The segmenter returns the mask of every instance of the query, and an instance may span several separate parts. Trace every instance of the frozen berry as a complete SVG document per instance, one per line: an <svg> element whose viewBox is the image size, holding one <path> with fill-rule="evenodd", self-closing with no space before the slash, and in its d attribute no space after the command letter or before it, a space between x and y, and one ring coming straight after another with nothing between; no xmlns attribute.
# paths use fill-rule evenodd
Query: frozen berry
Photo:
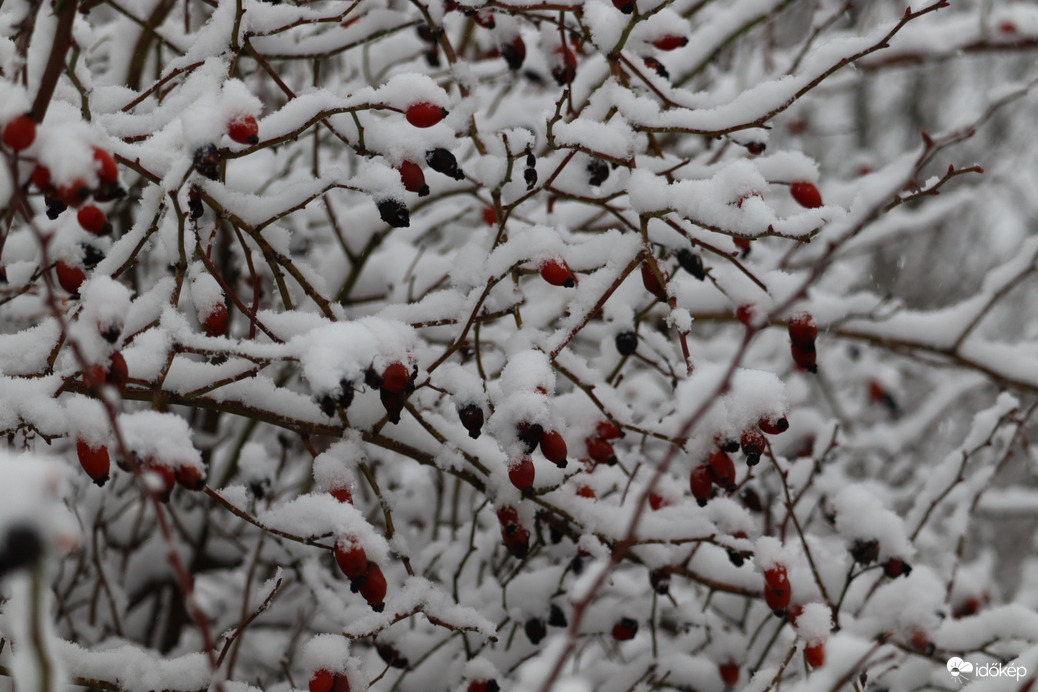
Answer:
<svg viewBox="0 0 1038 692"><path fill-rule="evenodd" d="M620 641L627 641L632 639L636 636L638 628L638 624L636 620L624 616L622 619L614 624L612 630L612 635L615 640Z"/></svg>
<svg viewBox="0 0 1038 692"><path fill-rule="evenodd" d="M594 462L610 465L617 463L617 459L612 444L600 437L591 437L586 439L586 444L588 455Z"/></svg>
<svg viewBox="0 0 1038 692"><path fill-rule="evenodd" d="M688 41L688 37L672 34L668 34L657 39L652 43L658 50L665 51L670 51L687 45Z"/></svg>
<svg viewBox="0 0 1038 692"><path fill-rule="evenodd" d="M797 203L806 208L817 208L823 206L822 197L817 187L813 184L809 182L795 182L790 185L790 191L792 196Z"/></svg>
<svg viewBox="0 0 1038 692"><path fill-rule="evenodd" d="M84 470L94 483L100 487L104 485L109 478L110 470L110 457L107 447L103 445L93 446L83 440L76 440L76 450L79 461Z"/></svg>
<svg viewBox="0 0 1038 692"><path fill-rule="evenodd" d="M648 261L641 262L641 275L644 287L660 301L667 302L667 292L664 284L653 269L652 264ZM663 282L667 278L663 276Z"/></svg>
<svg viewBox="0 0 1038 692"><path fill-rule="evenodd" d="M502 46L501 51L502 56L505 60L511 70L519 70L526 58L526 46L521 36L516 35L512 40Z"/></svg>
<svg viewBox="0 0 1038 692"><path fill-rule="evenodd" d="M624 14L632 14L636 6L636 0L612 0L615 7Z"/></svg>
<svg viewBox="0 0 1038 692"><path fill-rule="evenodd" d="M111 233L112 229L104 212L96 206L90 205L81 207L77 214L77 220L83 229L95 235L102 236Z"/></svg>
<svg viewBox="0 0 1038 692"><path fill-rule="evenodd" d="M524 630L527 637L532 644L538 644L547 634L547 628L544 620L535 617L527 620L524 626Z"/></svg>
<svg viewBox="0 0 1038 692"><path fill-rule="evenodd" d="M380 200L376 204L381 218L384 222L395 228L405 228L410 226L409 213L407 207L399 200L389 198Z"/></svg>
<svg viewBox="0 0 1038 692"><path fill-rule="evenodd" d="M617 334L615 338L615 344L618 352L624 356L630 356L637 350L638 342L638 337L635 331L630 330L626 330Z"/></svg>
<svg viewBox="0 0 1038 692"><path fill-rule="evenodd" d="M226 305L222 302L217 302L205 317L203 322L203 326L207 334L212 337L222 336L227 333L229 322L229 315Z"/></svg>
<svg viewBox="0 0 1038 692"><path fill-rule="evenodd" d="M363 582L360 586L360 593L375 612L382 612L384 609L384 602L387 591L387 582L379 566L373 562L369 562L363 578Z"/></svg>
<svg viewBox="0 0 1038 692"><path fill-rule="evenodd" d="M572 82L575 76L577 61L576 57L572 50L566 45L562 45L555 49L555 64L551 71L552 76L559 86L564 86Z"/></svg>
<svg viewBox="0 0 1038 692"><path fill-rule="evenodd" d="M456 180L461 180L465 178L464 172L461 170L453 153L444 148L434 148L426 153L426 162L429 167L438 172L448 176Z"/></svg>
<svg viewBox="0 0 1038 692"><path fill-rule="evenodd" d="M701 507L706 505L711 496L712 491L713 479L709 466L705 465L699 465L692 470L690 474L690 489L697 502Z"/></svg>
<svg viewBox="0 0 1038 692"><path fill-rule="evenodd" d="M484 423L484 413L481 407L473 403L459 407L458 414L463 426L466 428L471 438L475 439L480 436L482 427Z"/></svg>
<svg viewBox="0 0 1038 692"><path fill-rule="evenodd" d="M746 461L748 466L753 466L758 463L766 445L765 439L759 430L754 428L748 428L743 433L741 437L740 445L743 452L746 456Z"/></svg>
<svg viewBox="0 0 1038 692"><path fill-rule="evenodd" d="M426 183L423 170L420 166L410 161L404 161L397 169L406 190L417 193L420 196L427 196L430 192L428 185Z"/></svg>
<svg viewBox="0 0 1038 692"><path fill-rule="evenodd" d="M382 374L382 388L394 393L404 392L411 382L411 372L402 362L395 362L386 367Z"/></svg>
<svg viewBox="0 0 1038 692"><path fill-rule="evenodd" d="M366 574L368 562L365 550L360 544L351 539L337 541L335 548L335 560L340 569L347 578L354 579Z"/></svg>
<svg viewBox="0 0 1038 692"><path fill-rule="evenodd" d="M732 661L728 661L719 665L719 674L724 684L728 687L733 687L737 684L740 674L740 665Z"/></svg>
<svg viewBox="0 0 1038 692"><path fill-rule="evenodd" d="M58 261L55 268L59 283L63 289L75 297L78 297L79 288L86 279L85 273L81 267Z"/></svg>
<svg viewBox="0 0 1038 692"><path fill-rule="evenodd" d="M228 126L228 133L231 139L237 143L244 144L254 145L259 142L258 133L258 124L255 116L242 114L234 117L230 122Z"/></svg>
<svg viewBox="0 0 1038 692"><path fill-rule="evenodd" d="M204 472L200 469L194 466L186 465L176 467L174 474L177 484L186 489L192 491L200 491L204 489L206 484L206 478Z"/></svg>
<svg viewBox="0 0 1038 692"><path fill-rule="evenodd" d="M676 257L680 266L695 278L700 281L705 280L706 276L705 270L701 256L686 248L682 248L676 253Z"/></svg>
<svg viewBox="0 0 1038 692"><path fill-rule="evenodd" d="M5 126L2 135L2 142L9 148L15 151L21 151L30 147L35 140L36 134L36 123L27 113L16 117Z"/></svg>
<svg viewBox="0 0 1038 692"><path fill-rule="evenodd" d="M761 418L758 422L758 426L764 434L775 435L780 434L786 431L789 427L789 423L785 416L770 418Z"/></svg>
<svg viewBox="0 0 1038 692"><path fill-rule="evenodd" d="M510 466L508 473L509 479L514 486L521 491L528 491L532 488L535 478L535 468L531 458L524 455L515 463Z"/></svg>
<svg viewBox="0 0 1038 692"><path fill-rule="evenodd" d="M550 461L560 468L565 468L567 465L567 455L568 451L566 443L561 434L556 431L547 431L541 436L540 443L540 447L541 451L547 460Z"/></svg>
<svg viewBox="0 0 1038 692"><path fill-rule="evenodd" d="M818 334L818 327L813 317L810 313L801 311L795 314L790 319L788 325L788 330L792 343L804 347L814 344Z"/></svg>
<svg viewBox="0 0 1038 692"><path fill-rule="evenodd" d="M887 577L892 579L903 575L908 576L913 568L901 558L893 557L887 560L884 565L884 572Z"/></svg>
<svg viewBox="0 0 1038 692"><path fill-rule="evenodd" d="M708 462L708 466L712 480L716 484L720 487L729 492L735 489L735 467L730 457L723 451L718 450L710 454Z"/></svg>
<svg viewBox="0 0 1038 692"><path fill-rule="evenodd" d="M99 181L103 184L114 184L118 182L118 167L114 158L108 151L99 147L93 147L93 155L96 165L96 169Z"/></svg>
<svg viewBox="0 0 1038 692"><path fill-rule="evenodd" d="M334 677L332 673L324 668L315 672L309 681L309 692L332 692L334 681Z"/></svg>
<svg viewBox="0 0 1038 692"><path fill-rule="evenodd" d="M406 119L413 126L421 128L427 128L439 123L442 119L448 115L448 111L440 106L427 102L414 103L406 109Z"/></svg>
<svg viewBox="0 0 1038 692"><path fill-rule="evenodd" d="M553 258L547 260L540 265L539 271L542 278L551 285L571 288L576 285L576 278L566 262L560 258Z"/></svg>
<svg viewBox="0 0 1038 692"><path fill-rule="evenodd" d="M813 668L819 668L824 666L826 658L825 642L814 642L806 646L804 652L807 663Z"/></svg>

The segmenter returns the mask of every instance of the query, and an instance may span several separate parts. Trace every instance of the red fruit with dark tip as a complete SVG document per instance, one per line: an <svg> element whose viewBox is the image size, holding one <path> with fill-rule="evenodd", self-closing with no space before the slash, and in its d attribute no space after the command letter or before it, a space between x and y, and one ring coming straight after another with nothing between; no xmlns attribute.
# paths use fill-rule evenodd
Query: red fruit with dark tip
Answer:
<svg viewBox="0 0 1038 692"><path fill-rule="evenodd" d="M101 445L95 448L83 440L76 440L76 450L79 461L84 470L94 483L100 487L106 483L110 476L110 458L106 445Z"/></svg>
<svg viewBox="0 0 1038 692"><path fill-rule="evenodd" d="M612 0L614 6L620 11L625 14L632 14L636 6L636 0Z"/></svg>
<svg viewBox="0 0 1038 692"><path fill-rule="evenodd" d="M599 437L591 437L585 441L589 457L596 463L603 463L609 465L616 463L615 451L611 443Z"/></svg>
<svg viewBox="0 0 1038 692"><path fill-rule="evenodd" d="M887 577L892 579L903 575L907 576L912 570L911 566L902 559L897 557L893 557L888 559L884 565L884 572Z"/></svg>
<svg viewBox="0 0 1038 692"><path fill-rule="evenodd" d="M764 571L764 578L766 586L773 588L781 588L788 585L788 574L784 565L777 564Z"/></svg>
<svg viewBox="0 0 1038 692"><path fill-rule="evenodd" d="M690 474L690 490L700 506L705 506L712 493L713 478L710 469L707 465L701 465L694 468Z"/></svg>
<svg viewBox="0 0 1038 692"><path fill-rule="evenodd" d="M731 661L719 665L719 674L724 684L728 687L734 687L738 681L740 673L740 668L738 664Z"/></svg>
<svg viewBox="0 0 1038 692"><path fill-rule="evenodd" d="M818 329L817 324L812 315L807 312L799 312L791 317L788 324L788 330L792 343L804 347L813 346L818 334Z"/></svg>
<svg viewBox="0 0 1038 692"><path fill-rule="evenodd" d="M332 692L334 681L334 676L329 670L321 669L314 673L309 682L309 692Z"/></svg>
<svg viewBox="0 0 1038 692"><path fill-rule="evenodd" d="M36 123L29 115L23 114L10 121L4 128L2 135L2 142L9 148L15 151L21 151L30 147L35 140L36 134Z"/></svg>
<svg viewBox="0 0 1038 692"><path fill-rule="evenodd" d="M204 320L203 325L206 332L209 336L214 337L221 336L227 333L229 322L229 317L227 308L224 303L220 302L215 304Z"/></svg>
<svg viewBox="0 0 1038 692"><path fill-rule="evenodd" d="M620 439L623 435L622 431L610 421L606 420L607 421L600 421L596 426L596 435L604 440Z"/></svg>
<svg viewBox="0 0 1038 692"><path fill-rule="evenodd" d="M744 253L748 253L752 246L752 239L748 238L740 237L733 237L733 242L736 247Z"/></svg>
<svg viewBox="0 0 1038 692"><path fill-rule="evenodd" d="M52 183L50 170L45 166L38 164L34 168L31 175L31 181L38 190L45 190L50 188Z"/></svg>
<svg viewBox="0 0 1038 692"><path fill-rule="evenodd" d="M734 490L735 486L735 477L736 473L734 464L729 456L724 451L716 451L710 454L708 461L708 466L713 482L722 488L728 491Z"/></svg>
<svg viewBox="0 0 1038 692"><path fill-rule="evenodd" d="M83 179L76 179L67 185L61 186L57 189L57 196L66 206L77 208L82 205L83 202L90 197L91 190L88 184Z"/></svg>
<svg viewBox="0 0 1038 692"><path fill-rule="evenodd" d="M496 681L497 680L474 680L469 683L468 692L500 692L500 687Z"/></svg>
<svg viewBox="0 0 1038 692"><path fill-rule="evenodd" d="M335 675L332 692L351 692L351 688L349 679L345 674Z"/></svg>
<svg viewBox="0 0 1038 692"><path fill-rule="evenodd" d="M758 426L762 432L771 435L775 435L783 433L788 429L789 425L788 421L785 416L771 418L761 418L758 422Z"/></svg>
<svg viewBox="0 0 1038 692"><path fill-rule="evenodd" d="M535 477L535 467L529 456L522 456L517 462L510 466L508 473L509 478L512 484L521 491L526 491L532 488Z"/></svg>
<svg viewBox="0 0 1038 692"><path fill-rule="evenodd" d="M911 633L909 639L910 643L915 649L929 653L933 650L934 646L929 636L926 631L920 628L914 628Z"/></svg>
<svg viewBox="0 0 1038 692"><path fill-rule="evenodd" d="M546 459L554 463L562 469L567 465L567 455L568 451L566 443L561 434L556 431L548 431L543 434L540 441L540 449Z"/></svg>
<svg viewBox="0 0 1038 692"><path fill-rule="evenodd" d="M791 589L785 567L779 564L765 571L765 587L764 592L765 600L770 609L777 615L784 615L791 601Z"/></svg>
<svg viewBox="0 0 1038 692"><path fill-rule="evenodd" d="M743 432L740 442L740 446L747 459L747 464L752 466L758 463L766 445L766 440L758 429L752 428L748 428Z"/></svg>
<svg viewBox="0 0 1038 692"><path fill-rule="evenodd" d="M111 227L104 212L96 206L91 205L87 205L78 210L77 216L77 220L83 229L95 235L101 236L106 235L112 231Z"/></svg>
<svg viewBox="0 0 1038 692"><path fill-rule="evenodd" d="M510 69L515 70L519 70L525 60L527 52L526 46L521 36L516 35L512 40L501 47L501 55L506 61Z"/></svg>
<svg viewBox="0 0 1038 692"><path fill-rule="evenodd" d="M386 367L382 374L382 389L395 393L400 393L405 391L411 381L411 372L402 362L395 362Z"/></svg>
<svg viewBox="0 0 1038 692"><path fill-rule="evenodd" d="M62 261L58 261L55 268L60 286L66 291L73 295L78 295L79 288L86 279L85 273L83 269L77 266L68 264Z"/></svg>
<svg viewBox="0 0 1038 692"><path fill-rule="evenodd" d="M688 37L673 34L669 34L656 39L653 43L654 47L663 51L670 51L687 45L688 41Z"/></svg>
<svg viewBox="0 0 1038 692"><path fill-rule="evenodd" d="M816 642L806 646L804 652L807 663L813 668L819 668L824 666L826 658L825 642Z"/></svg>
<svg viewBox="0 0 1038 692"><path fill-rule="evenodd" d="M364 576L364 580L360 587L360 593L375 612L382 612L384 609L384 602L387 591L387 582L379 566L373 562L369 562Z"/></svg>
<svg viewBox="0 0 1038 692"><path fill-rule="evenodd" d="M809 182L795 182L790 185L790 191L792 196L797 203L806 208L817 208L823 206L822 197L817 187L813 184Z"/></svg>
<svg viewBox="0 0 1038 692"><path fill-rule="evenodd" d="M666 289L660 278L653 270L651 263L647 261L643 261L640 268L644 287L660 301L667 302L667 294Z"/></svg>
<svg viewBox="0 0 1038 692"><path fill-rule="evenodd" d="M542 278L551 285L570 288L576 286L576 277L570 269L565 261L559 258L554 258L546 261L540 265L539 271Z"/></svg>
<svg viewBox="0 0 1038 692"><path fill-rule="evenodd" d="M367 570L368 562L365 550L360 544L352 540L344 540L338 542L335 547L335 556L336 562L343 574L351 579L364 575Z"/></svg>
<svg viewBox="0 0 1038 692"><path fill-rule="evenodd" d="M417 193L420 196L426 196L430 192L424 176L424 172L420 166L410 161L404 161L397 169L406 190Z"/></svg>
<svg viewBox="0 0 1038 692"><path fill-rule="evenodd" d="M118 350L111 355L105 377L106 384L113 386L122 393L129 381L128 365L123 355Z"/></svg>
<svg viewBox="0 0 1038 692"><path fill-rule="evenodd" d="M668 503L663 496L655 492L650 494L648 500L650 507L654 512L669 504Z"/></svg>
<svg viewBox="0 0 1038 692"><path fill-rule="evenodd" d="M612 637L618 641L625 641L633 639L637 633L638 627L638 622L626 616L612 626Z"/></svg>
<svg viewBox="0 0 1038 692"><path fill-rule="evenodd" d="M93 157L97 165L96 169L99 180L103 184L113 184L118 182L118 167L114 158L109 152L99 147L93 147Z"/></svg>
<svg viewBox="0 0 1038 692"><path fill-rule="evenodd" d="M555 64L551 71L552 76L559 86L564 86L572 82L575 77L577 62L576 56L568 46L564 45L560 45L554 52L555 56L554 60Z"/></svg>
<svg viewBox="0 0 1038 692"><path fill-rule="evenodd" d="M196 467L192 466L178 466L175 470L174 474L177 484L186 489L192 491L200 491L204 489L206 484L206 480L204 472Z"/></svg>
<svg viewBox="0 0 1038 692"><path fill-rule="evenodd" d="M152 493L163 503L169 502L172 491L175 485L175 474L173 470L167 466L152 463L146 465L144 469L146 473L150 473L152 477L148 482L148 486Z"/></svg>
<svg viewBox="0 0 1038 692"><path fill-rule="evenodd" d="M241 144L255 145L259 142L258 133L258 124L256 118L251 115L240 114L234 117L230 122L228 126L228 134L232 140Z"/></svg>
<svg viewBox="0 0 1038 692"><path fill-rule="evenodd" d="M431 127L439 122L448 115L448 111L440 106L427 102L422 102L410 105L406 111L406 118L409 123L415 127L424 128Z"/></svg>

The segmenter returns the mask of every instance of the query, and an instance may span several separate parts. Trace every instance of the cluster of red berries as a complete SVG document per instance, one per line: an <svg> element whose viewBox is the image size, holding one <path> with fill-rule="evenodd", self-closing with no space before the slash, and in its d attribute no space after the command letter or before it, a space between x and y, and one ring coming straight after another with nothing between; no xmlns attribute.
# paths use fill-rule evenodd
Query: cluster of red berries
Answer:
<svg viewBox="0 0 1038 692"><path fill-rule="evenodd" d="M185 465L171 467L154 458L140 464L142 471L152 474L155 483L152 490L161 502L168 502L177 483L189 491L199 491L205 488L206 482L205 474L195 466ZM77 439L76 444L77 457L83 469L98 487L103 487L110 477L111 461L109 451L105 444L95 445L83 439ZM129 465L120 462L120 468L129 472Z"/></svg>
<svg viewBox="0 0 1038 692"><path fill-rule="evenodd" d="M690 488L693 496L701 507L706 505L712 495L715 484L727 492L732 492L736 488L735 479L736 471L732 460L723 448L718 448L709 454L707 462L696 466L690 474Z"/></svg>
<svg viewBox="0 0 1038 692"><path fill-rule="evenodd" d="M128 366L124 357L119 351L115 351L108 359L107 365L95 364L84 369L82 376L85 387L97 395L105 385L114 386L122 395L129 380Z"/></svg>
<svg viewBox="0 0 1038 692"><path fill-rule="evenodd" d="M335 560L343 574L350 580L352 593L359 592L375 612L382 612L387 591L387 582L381 569L377 563L369 560L363 547L360 543L352 539L344 539L338 541L335 547Z"/></svg>
<svg viewBox="0 0 1038 692"><path fill-rule="evenodd" d="M380 399L386 411L389 423L398 424L407 397L415 388L414 381L417 376L417 368L408 369L403 362L394 362L389 365L379 374L372 366L367 369L364 380L367 386L380 391ZM339 408L346 410L353 402L355 387L354 382L343 378L335 390L318 398L318 403L324 414L330 417L334 416Z"/></svg>
<svg viewBox="0 0 1038 692"><path fill-rule="evenodd" d="M791 317L788 324L788 330L791 341L791 351L794 361L798 367L812 373L817 373L817 353L815 344L818 332L817 325L812 315L806 312L799 312Z"/></svg>

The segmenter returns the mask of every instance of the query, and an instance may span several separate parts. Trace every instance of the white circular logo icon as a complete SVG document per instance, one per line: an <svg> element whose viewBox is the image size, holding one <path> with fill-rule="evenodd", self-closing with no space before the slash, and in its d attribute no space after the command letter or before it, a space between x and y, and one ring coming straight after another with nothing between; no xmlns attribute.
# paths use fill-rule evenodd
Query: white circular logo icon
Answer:
<svg viewBox="0 0 1038 692"><path fill-rule="evenodd" d="M962 674L973 672L974 668L973 664L963 660L962 658L954 657L947 661L946 668L953 677L957 678Z"/></svg>

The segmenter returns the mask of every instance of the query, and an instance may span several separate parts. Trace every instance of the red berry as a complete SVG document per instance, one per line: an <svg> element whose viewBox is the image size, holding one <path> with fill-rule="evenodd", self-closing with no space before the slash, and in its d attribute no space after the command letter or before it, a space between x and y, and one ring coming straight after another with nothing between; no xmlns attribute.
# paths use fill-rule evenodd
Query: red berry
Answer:
<svg viewBox="0 0 1038 692"><path fill-rule="evenodd" d="M493 29L496 25L496 21L492 12L486 11L476 11L473 16L475 23L480 26L487 29Z"/></svg>
<svg viewBox="0 0 1038 692"><path fill-rule="evenodd" d="M585 498L594 499L597 497L595 492L590 486L586 485L581 485L577 491L577 495Z"/></svg>
<svg viewBox="0 0 1038 692"><path fill-rule="evenodd" d="M804 651L807 663L813 668L819 668L824 666L826 658L825 642L815 642L807 646Z"/></svg>
<svg viewBox="0 0 1038 692"><path fill-rule="evenodd" d="M722 680L727 687L734 687L738 681L740 673L740 668L738 664L731 661L719 665L719 673Z"/></svg>
<svg viewBox="0 0 1038 692"><path fill-rule="evenodd" d="M563 437L556 431L549 431L542 434L540 442L540 448L546 459L554 463L562 469L567 465L567 446Z"/></svg>
<svg viewBox="0 0 1038 692"><path fill-rule="evenodd" d="M892 579L903 575L907 576L911 571L911 566L906 563L902 558L893 557L888 559L884 565L884 572L887 577Z"/></svg>
<svg viewBox="0 0 1038 692"><path fill-rule="evenodd" d="M232 140L241 144L255 145L259 142L258 133L258 124L256 118L251 115L239 114L232 119L228 126L228 134Z"/></svg>
<svg viewBox="0 0 1038 692"><path fill-rule="evenodd" d="M410 161L404 161L397 169L406 190L417 193L420 196L425 196L429 194L429 189L424 177L424 172L420 166Z"/></svg>
<svg viewBox="0 0 1038 692"><path fill-rule="evenodd" d="M563 286L569 288L576 286L576 278L566 262L560 258L554 258L546 261L540 265L540 274L545 281L554 286Z"/></svg>
<svg viewBox="0 0 1038 692"><path fill-rule="evenodd" d="M804 347L814 344L818 333L818 327L812 315L807 312L799 312L791 317L788 324L788 330L792 343Z"/></svg>
<svg viewBox="0 0 1038 692"><path fill-rule="evenodd" d="M748 327L752 327L755 318L757 314L757 307L752 304L743 304L738 307L736 311L736 316L739 322Z"/></svg>
<svg viewBox="0 0 1038 692"><path fill-rule="evenodd" d="M519 70L525 60L527 52L526 46L521 36L516 35L511 41L502 45L501 50L501 54L511 70Z"/></svg>
<svg viewBox="0 0 1038 692"><path fill-rule="evenodd" d="M352 540L342 540L337 543L335 547L335 558L338 565L343 574L351 579L359 577L366 572L368 563L366 554L364 548L358 543Z"/></svg>
<svg viewBox="0 0 1038 692"><path fill-rule="evenodd" d="M167 466L152 462L145 466L145 472L153 474L153 481L149 481L149 488L157 497L162 502L169 502L175 483L175 474L173 470Z"/></svg>
<svg viewBox="0 0 1038 692"><path fill-rule="evenodd" d="M764 578L766 586L773 588L782 588L788 585L788 574L784 565L777 564L764 571Z"/></svg>
<svg viewBox="0 0 1038 692"><path fill-rule="evenodd" d="M309 692L332 692L334 677L331 672L325 669L321 669L314 673L309 682Z"/></svg>
<svg viewBox="0 0 1038 692"><path fill-rule="evenodd" d="M424 128L430 127L438 123L448 115L448 111L440 106L427 102L420 102L407 107L406 118L409 123L415 127Z"/></svg>
<svg viewBox="0 0 1038 692"><path fill-rule="evenodd" d="M999 23L998 28L1001 33L1010 34L1015 34L1017 31L1017 26L1013 21L1009 20L1004 20Z"/></svg>
<svg viewBox="0 0 1038 692"><path fill-rule="evenodd" d="M382 389L395 393L400 393L406 390L411 381L411 373L403 363L399 362L395 362L386 367L382 374Z"/></svg>
<svg viewBox="0 0 1038 692"><path fill-rule="evenodd" d="M735 486L735 476L736 474L734 464L731 459L725 452L719 450L710 454L708 461L708 466L713 482L722 488L728 491L734 490Z"/></svg>
<svg viewBox="0 0 1038 692"><path fill-rule="evenodd" d="M496 211L493 207L485 206L482 211L483 219L486 224L492 226L497 224L498 219Z"/></svg>
<svg viewBox="0 0 1038 692"><path fill-rule="evenodd" d="M713 479L709 467L705 465L700 465L693 469L690 475L690 490L700 506L705 506L711 495L712 491Z"/></svg>
<svg viewBox="0 0 1038 692"><path fill-rule="evenodd" d="M559 86L564 86L572 82L575 77L577 62L576 56L570 48L563 44L554 50L554 66L551 72L553 77Z"/></svg>
<svg viewBox="0 0 1038 692"><path fill-rule="evenodd" d="M787 613L787 621L794 627L796 627L798 618L803 614L804 606L799 603L792 606Z"/></svg>
<svg viewBox="0 0 1038 692"><path fill-rule="evenodd" d="M648 501L650 506L653 511L656 511L663 507L668 505L666 499L658 493L653 492L649 496Z"/></svg>
<svg viewBox="0 0 1038 692"><path fill-rule="evenodd" d="M518 525L518 514L516 508L509 506L503 506L497 511L497 515L501 524L505 527L512 525Z"/></svg>
<svg viewBox="0 0 1038 692"><path fill-rule="evenodd" d="M38 163L34 168L31 175L31 181L36 188L40 190L45 190L51 188L51 174L49 168Z"/></svg>
<svg viewBox="0 0 1038 692"><path fill-rule="evenodd" d="M524 455L514 464L510 466L508 473L509 479L514 486L521 491L526 491L532 487L535 479L535 467L530 457Z"/></svg>
<svg viewBox="0 0 1038 692"><path fill-rule="evenodd" d="M817 373L817 351L813 348L809 349L805 349L794 343L791 346L791 355L796 365L801 369L813 373Z"/></svg>
<svg viewBox="0 0 1038 692"><path fill-rule="evenodd" d="M125 359L121 352L117 351L112 354L109 363L108 368L105 374L105 379L106 383L113 386L122 393L124 391L129 379L128 367Z"/></svg>
<svg viewBox="0 0 1038 692"><path fill-rule="evenodd" d="M813 184L809 182L793 182L790 187L790 191L792 196L797 203L806 208L817 208L823 206L822 197L817 187Z"/></svg>
<svg viewBox="0 0 1038 692"><path fill-rule="evenodd" d="M685 46L688 42L688 37L670 34L657 39L652 43L658 50L669 51Z"/></svg>
<svg viewBox="0 0 1038 692"><path fill-rule="evenodd" d="M766 445L765 439L759 430L754 428L748 428L743 432L740 442L741 449L747 458L747 464L752 466L759 462L760 456L762 455Z"/></svg>
<svg viewBox="0 0 1038 692"><path fill-rule="evenodd" d="M84 201L90 197L91 191L89 186L83 179L76 179L69 184L62 186L57 189L57 196L64 204L70 207L78 208Z"/></svg>
<svg viewBox="0 0 1038 692"><path fill-rule="evenodd" d="M632 14L636 6L636 0L612 0L615 7L624 14Z"/></svg>
<svg viewBox="0 0 1038 692"><path fill-rule="evenodd" d="M732 239L735 246L740 250L745 253L751 249L752 244L753 240L749 238L739 237L733 237Z"/></svg>
<svg viewBox="0 0 1038 692"><path fill-rule="evenodd" d="M617 462L614 449L611 443L598 437L592 437L585 440L587 451L589 456L594 462L612 465Z"/></svg>
<svg viewBox="0 0 1038 692"><path fill-rule="evenodd" d="M82 374L84 384L90 391L95 391L104 386L106 380L105 369L100 365L94 365L85 369Z"/></svg>
<svg viewBox="0 0 1038 692"><path fill-rule="evenodd" d="M600 421L596 426L596 435L604 440L611 440L623 437L623 433L618 427L608 420Z"/></svg>
<svg viewBox="0 0 1038 692"><path fill-rule="evenodd" d="M468 692L500 692L500 687L496 681L497 680L472 680L468 687Z"/></svg>
<svg viewBox="0 0 1038 692"><path fill-rule="evenodd" d="M376 613L384 611L384 602L387 591L387 582L379 566L373 562L368 563L363 583L360 587L360 593Z"/></svg>
<svg viewBox="0 0 1038 692"><path fill-rule="evenodd" d="M94 447L83 440L77 440L76 445L77 456L83 469L96 485L103 486L109 478L110 470L110 457L106 445Z"/></svg>
<svg viewBox="0 0 1038 692"><path fill-rule="evenodd" d="M638 622L626 616L612 626L612 637L618 641L625 641L633 639L637 633L638 627Z"/></svg>
<svg viewBox="0 0 1038 692"><path fill-rule="evenodd" d="M933 645L926 631L920 628L914 628L911 632L909 639L910 643L915 649L926 652L932 651Z"/></svg>
<svg viewBox="0 0 1038 692"><path fill-rule="evenodd" d="M658 299L663 302L667 302L667 293L664 285L654 271L649 261L643 261L641 265L641 274L644 287Z"/></svg>
<svg viewBox="0 0 1038 692"><path fill-rule="evenodd" d="M3 131L2 138L3 143L9 148L15 151L21 151L26 149L31 146L35 139L36 135L36 123L29 115L24 114L17 117L6 125Z"/></svg>
<svg viewBox="0 0 1038 692"><path fill-rule="evenodd" d="M200 491L204 489L206 484L206 479L203 471L193 466L184 465L176 468L174 474L176 482L187 490L196 491Z"/></svg>
<svg viewBox="0 0 1038 692"><path fill-rule="evenodd" d="M340 502L344 503L353 504L353 497L350 488L346 486L341 486L343 487L333 488L329 492L332 496Z"/></svg>
<svg viewBox="0 0 1038 692"><path fill-rule="evenodd" d="M99 147L93 147L93 158L98 165L97 170L98 177L101 183L106 184L112 184L118 182L118 168L115 160L109 152Z"/></svg>
<svg viewBox="0 0 1038 692"><path fill-rule="evenodd" d="M101 236L106 235L112 231L111 227L104 212L96 206L88 205L81 208L77 214L77 219L81 227L85 230L95 235Z"/></svg>
<svg viewBox="0 0 1038 692"><path fill-rule="evenodd" d="M78 292L80 287L86 278L83 268L60 261L56 265L56 272L59 283L63 289L74 296L78 296Z"/></svg>
<svg viewBox="0 0 1038 692"><path fill-rule="evenodd" d="M229 322L229 317L226 305L222 302L218 302L213 307L204 320L203 325L206 332L209 336L214 337L221 336L227 333Z"/></svg>
<svg viewBox="0 0 1038 692"><path fill-rule="evenodd" d="M758 426L762 432L771 435L775 435L783 433L788 429L789 425L788 421L784 415L776 418L761 418L758 422Z"/></svg>

